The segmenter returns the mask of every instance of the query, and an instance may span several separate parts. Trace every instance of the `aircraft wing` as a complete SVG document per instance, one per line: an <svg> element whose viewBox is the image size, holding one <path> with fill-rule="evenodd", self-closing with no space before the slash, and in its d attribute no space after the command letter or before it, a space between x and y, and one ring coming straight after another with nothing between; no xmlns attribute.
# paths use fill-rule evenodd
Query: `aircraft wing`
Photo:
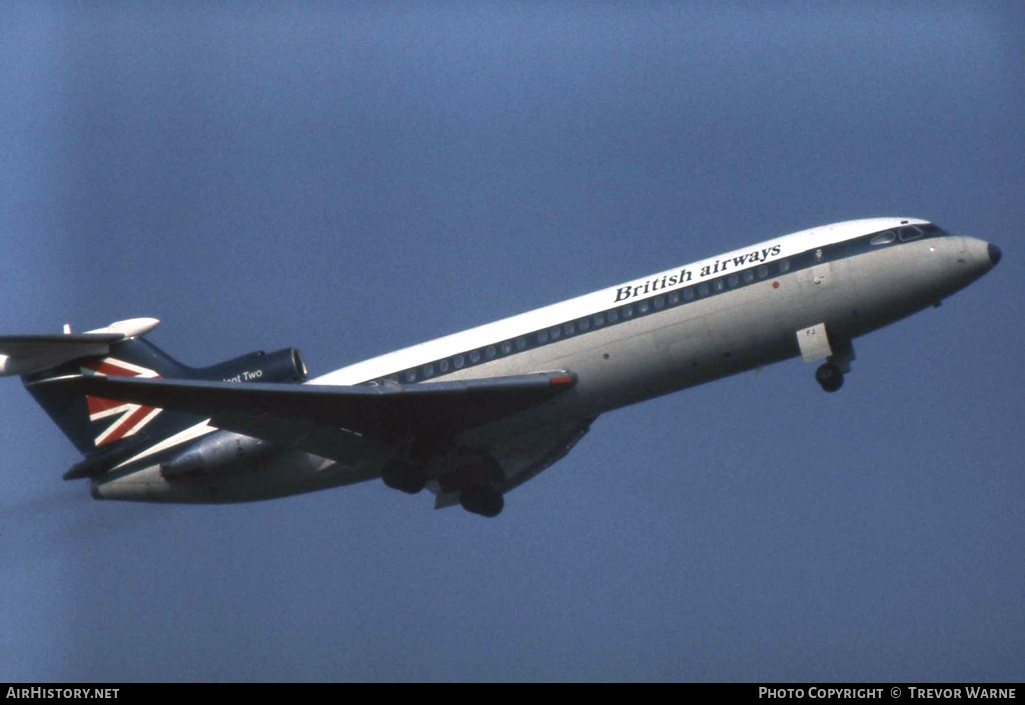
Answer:
<svg viewBox="0 0 1025 705"><path fill-rule="evenodd" d="M82 394L209 417L211 425L278 443L301 440L313 428L338 429L387 442L413 430L419 434L450 434L504 418L544 402L574 387L576 375L560 371L471 380L404 385L394 384L350 386L212 382L203 381L90 376L65 377L40 381L34 384L59 383ZM331 454L310 449L314 453L331 458Z"/></svg>

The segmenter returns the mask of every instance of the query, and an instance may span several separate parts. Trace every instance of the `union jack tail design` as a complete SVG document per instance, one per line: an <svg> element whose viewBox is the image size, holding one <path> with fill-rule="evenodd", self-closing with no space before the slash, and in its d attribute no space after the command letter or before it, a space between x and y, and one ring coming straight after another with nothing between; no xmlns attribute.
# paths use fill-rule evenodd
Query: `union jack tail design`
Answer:
<svg viewBox="0 0 1025 705"><path fill-rule="evenodd" d="M134 435L152 421L162 410L157 408L122 402L87 395L86 399L90 421L95 422L114 417L118 417L93 439L97 447ZM156 371L115 358L107 358L82 365L80 371L87 375L156 378L161 377Z"/></svg>
<svg viewBox="0 0 1025 705"><path fill-rule="evenodd" d="M182 364L139 335L113 344L99 354L86 347L82 356L21 377L27 390L84 457L97 461L96 467L108 467L111 461L119 462L160 444L203 421L202 417L82 393L72 381L84 376L130 377L192 380L298 382L305 377L306 371L298 352L291 348L269 354L258 351L206 367L190 367ZM69 479L87 476L77 471Z"/></svg>
<svg viewBox="0 0 1025 705"><path fill-rule="evenodd" d="M155 440L169 436L196 422L193 418L151 407L82 394L60 383L37 385L35 381L65 377L71 379L83 375L97 375L113 377L156 378L193 378L203 371L185 367L141 336L114 343L104 354L84 356L22 378L27 390L84 456L91 457L121 452L146 443L145 437L152 435Z"/></svg>

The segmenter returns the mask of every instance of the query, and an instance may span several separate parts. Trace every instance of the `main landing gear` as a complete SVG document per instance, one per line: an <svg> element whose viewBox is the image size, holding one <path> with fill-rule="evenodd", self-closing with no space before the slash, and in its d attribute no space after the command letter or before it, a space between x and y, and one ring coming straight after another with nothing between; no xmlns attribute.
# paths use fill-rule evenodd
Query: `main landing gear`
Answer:
<svg viewBox="0 0 1025 705"><path fill-rule="evenodd" d="M426 476L423 470L404 460L398 459L392 459L382 468L382 479L388 487L402 491L409 494L416 494L423 490L426 484Z"/></svg>
<svg viewBox="0 0 1025 705"><path fill-rule="evenodd" d="M431 474L438 482L441 492L447 494L458 493L459 503L466 511L490 518L498 516L504 508L504 500L501 488L503 475L496 461L489 454L467 449L460 449L435 460L440 464ZM427 465L400 458L393 458L386 463L380 474L386 486L410 494L416 494L423 490L428 478Z"/></svg>
<svg viewBox="0 0 1025 705"><path fill-rule="evenodd" d="M504 498L500 488L504 479L502 469L494 458L486 452L465 448L458 450L449 457L447 464L447 471L438 481L443 492L459 492L459 503L466 511L489 518L497 517L504 507Z"/></svg>
<svg viewBox="0 0 1025 705"><path fill-rule="evenodd" d="M429 474L428 469L436 458L441 457L451 446L451 440L445 436L415 437L408 449L408 454L389 460L382 469L382 479L389 488L396 489L409 494L417 494L425 488Z"/></svg>
<svg viewBox="0 0 1025 705"><path fill-rule="evenodd" d="M460 491L460 504L466 511L489 518L497 517L504 507L504 499L500 490L490 485L477 485Z"/></svg>

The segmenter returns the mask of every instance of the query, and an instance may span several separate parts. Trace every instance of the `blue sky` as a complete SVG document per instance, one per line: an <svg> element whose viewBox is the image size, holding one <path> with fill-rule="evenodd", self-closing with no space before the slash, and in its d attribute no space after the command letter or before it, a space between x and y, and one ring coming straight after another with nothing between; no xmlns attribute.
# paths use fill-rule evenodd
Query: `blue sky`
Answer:
<svg viewBox="0 0 1025 705"><path fill-rule="evenodd" d="M840 394L822 394L811 367L792 361L608 414L566 459L509 495L501 518L489 521L371 484L264 503L218 507L156 506L94 502L84 484L59 480L77 453L13 379L0 392L0 681L244 680L1022 680L1025 660L1025 542L1021 364L1025 199L1025 13L1019 3L507 3L192 3L155 10L139 4L14 3L0 22L0 237L4 253L4 333L81 331L138 315L163 319L150 339L188 364L207 364L252 350L298 346L315 375L384 352L806 227L862 216L913 215L1000 245L1005 257L996 271L936 308L855 342L856 366Z"/></svg>

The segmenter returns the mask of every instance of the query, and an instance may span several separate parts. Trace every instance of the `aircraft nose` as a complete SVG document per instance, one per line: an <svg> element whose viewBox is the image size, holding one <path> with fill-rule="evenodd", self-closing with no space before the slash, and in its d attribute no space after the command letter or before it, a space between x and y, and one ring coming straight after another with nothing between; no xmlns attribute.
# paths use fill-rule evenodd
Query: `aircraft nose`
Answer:
<svg viewBox="0 0 1025 705"><path fill-rule="evenodd" d="M1003 256L999 247L984 240L976 237L964 236L962 240L961 251L958 257L958 262L965 264L981 275L993 269Z"/></svg>
<svg viewBox="0 0 1025 705"><path fill-rule="evenodd" d="M996 266L999 262L1002 256L1002 253L999 247L991 243L990 243L987 248L989 259L993 266Z"/></svg>

